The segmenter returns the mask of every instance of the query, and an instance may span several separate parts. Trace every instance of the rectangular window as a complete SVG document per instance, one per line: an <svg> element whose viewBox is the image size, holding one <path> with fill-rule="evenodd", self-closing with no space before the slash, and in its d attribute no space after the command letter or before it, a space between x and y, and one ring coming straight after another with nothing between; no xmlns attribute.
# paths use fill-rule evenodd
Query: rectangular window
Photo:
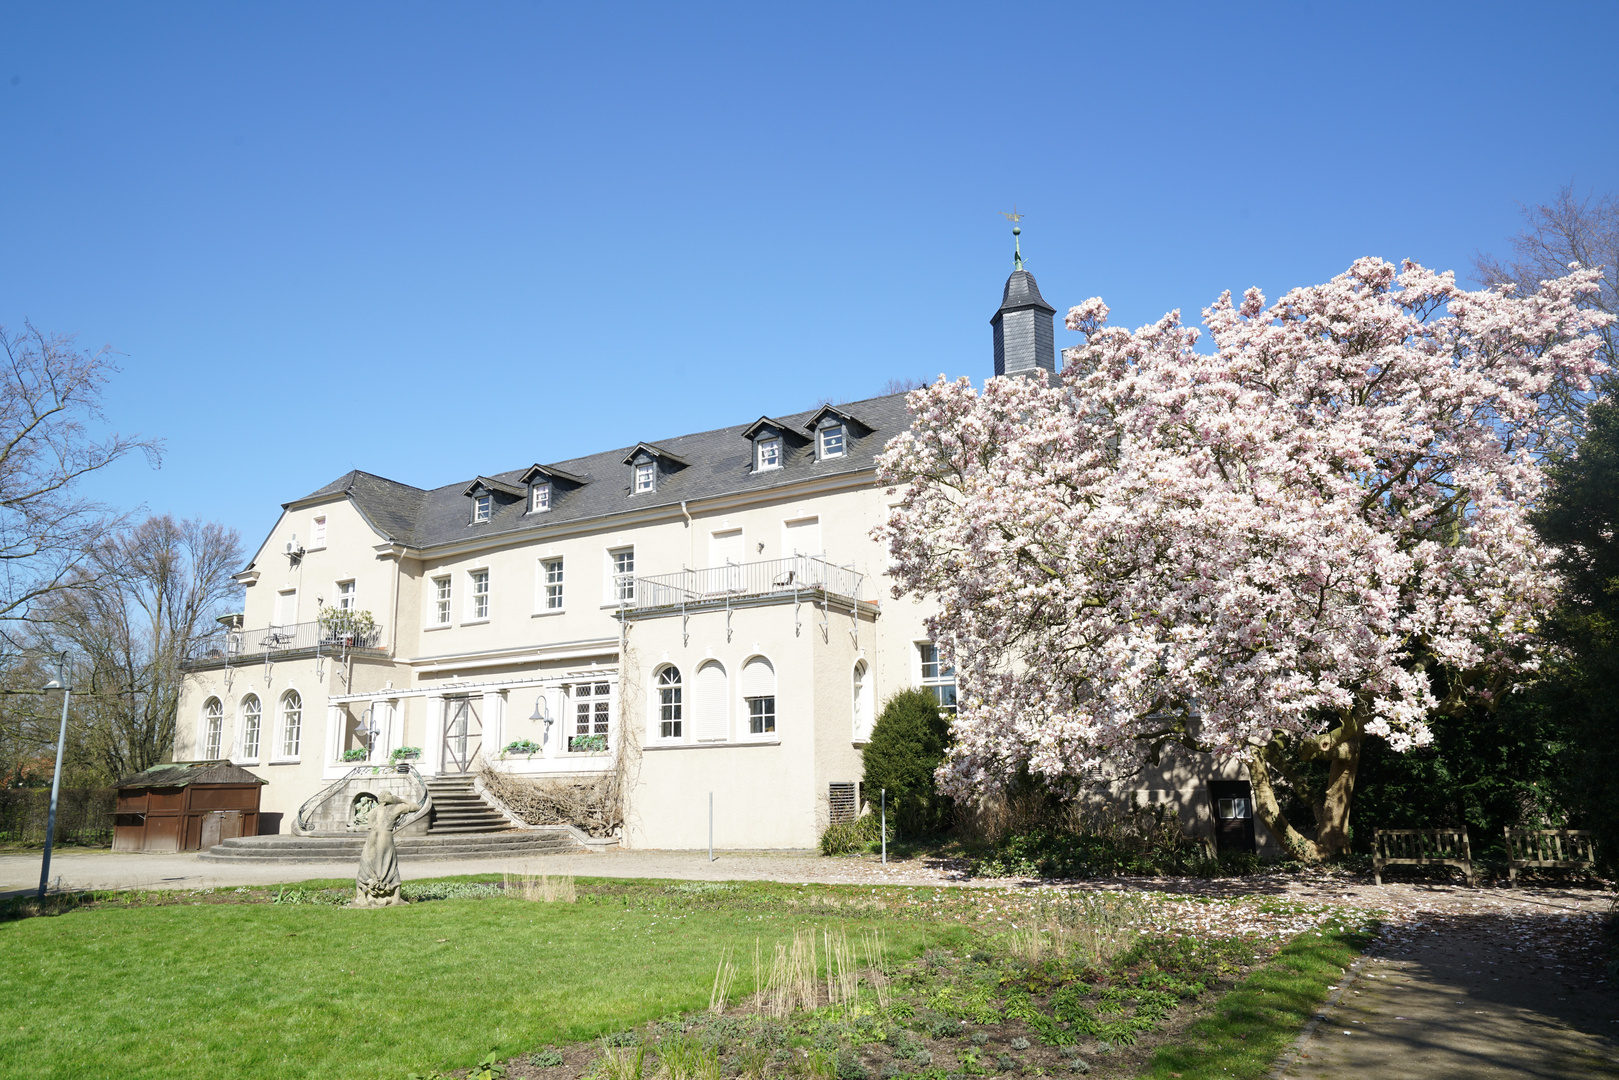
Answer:
<svg viewBox="0 0 1619 1080"><path fill-rule="evenodd" d="M447 576L433 578L435 597L435 604L433 618L433 625L449 625L451 621L451 578Z"/></svg>
<svg viewBox="0 0 1619 1080"><path fill-rule="evenodd" d="M287 590L278 593L276 607L276 618L275 625L282 627L293 625L296 619L297 597L296 590Z"/></svg>
<svg viewBox="0 0 1619 1080"><path fill-rule="evenodd" d="M947 714L954 714L957 706L957 689L954 669L941 660L937 646L930 643L918 645L921 662L921 686L932 694L939 703L941 711Z"/></svg>
<svg viewBox="0 0 1619 1080"><path fill-rule="evenodd" d="M781 438L767 438L758 440L757 447L758 460L756 468L762 470L778 468L781 464Z"/></svg>
<svg viewBox="0 0 1619 1080"><path fill-rule="evenodd" d="M612 599L617 602L629 602L634 600L635 592L634 572L635 568L634 549L633 547L610 551L612 570Z"/></svg>
<svg viewBox="0 0 1619 1080"><path fill-rule="evenodd" d="M605 682L579 684L574 687L575 715L574 732L569 736L568 748L570 752L584 752L607 750L610 721L610 684Z"/></svg>
<svg viewBox="0 0 1619 1080"><path fill-rule="evenodd" d="M550 482L540 482L533 485L532 489L531 512L545 512L551 508L551 499L552 491Z"/></svg>
<svg viewBox="0 0 1619 1080"><path fill-rule="evenodd" d="M320 515L313 518L311 530L311 548L324 548L326 544L326 531L327 519L325 515Z"/></svg>
<svg viewBox="0 0 1619 1080"><path fill-rule="evenodd" d="M564 601L564 561L560 558L543 560L541 564L544 582L544 609L553 611L562 610Z"/></svg>
<svg viewBox="0 0 1619 1080"><path fill-rule="evenodd" d="M650 462L642 462L635 465L635 478L634 489L637 494L654 491L655 477L655 465Z"/></svg>
<svg viewBox="0 0 1619 1080"><path fill-rule="evenodd" d="M749 715L749 732L753 735L771 734L775 732L775 696L761 696L746 698Z"/></svg>
<svg viewBox="0 0 1619 1080"><path fill-rule="evenodd" d="M489 614L489 572L484 570L470 572L471 598L470 618L476 620L487 619Z"/></svg>
<svg viewBox="0 0 1619 1080"><path fill-rule="evenodd" d="M492 510L492 496L485 494L476 497L474 503L473 522L478 523L490 521Z"/></svg>
<svg viewBox="0 0 1619 1080"><path fill-rule="evenodd" d="M338 593L338 609L346 612L354 611L356 603L356 583L352 580L337 583Z"/></svg>
<svg viewBox="0 0 1619 1080"><path fill-rule="evenodd" d="M819 455L822 459L843 456L845 448L845 436L843 427L839 425L833 425L822 429L819 434L820 445L819 450Z"/></svg>

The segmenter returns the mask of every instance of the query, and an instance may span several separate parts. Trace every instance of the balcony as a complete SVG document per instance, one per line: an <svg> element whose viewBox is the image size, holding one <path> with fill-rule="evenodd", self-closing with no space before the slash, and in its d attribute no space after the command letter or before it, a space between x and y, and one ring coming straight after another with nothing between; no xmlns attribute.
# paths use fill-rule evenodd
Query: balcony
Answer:
<svg viewBox="0 0 1619 1080"><path fill-rule="evenodd" d="M256 629L215 631L197 640L181 663L182 669L193 670L249 664L267 660L278 661L309 656L358 654L381 655L386 653L381 627L360 633L336 629L322 620Z"/></svg>
<svg viewBox="0 0 1619 1080"><path fill-rule="evenodd" d="M838 598L844 606L859 604L864 575L846 567L836 566L816 557L796 556L789 558L682 571L676 573L634 578L633 589L619 588L624 616L673 614L696 607L722 607L801 600L810 601Z"/></svg>

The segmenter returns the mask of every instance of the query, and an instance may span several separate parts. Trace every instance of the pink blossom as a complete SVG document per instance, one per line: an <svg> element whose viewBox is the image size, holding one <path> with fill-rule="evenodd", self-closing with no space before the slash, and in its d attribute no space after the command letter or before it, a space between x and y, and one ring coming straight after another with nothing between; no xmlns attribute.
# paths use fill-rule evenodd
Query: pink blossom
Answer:
<svg viewBox="0 0 1619 1080"><path fill-rule="evenodd" d="M938 383L911 393L912 428L891 441L880 463L880 482L903 490L903 500L877 534L891 545L895 597L917 593L940 603L930 629L959 672L956 744L940 775L957 794L983 788L1023 765L1048 779L1077 778L1140 761L1165 739L1228 755L1247 755L1277 734L1318 735L1351 710L1399 750L1429 743L1435 672L1502 672L1534 666L1536 626L1556 587L1549 554L1525 519L1544 482L1538 459L1560 432L1540 402L1559 380L1579 385L1599 371L1594 330L1608 319L1575 303L1598 288L1598 272L1578 269L1529 295L1458 289L1452 274L1362 258L1329 283L1291 291L1271 305L1254 289L1235 306L1227 293L1202 313L1213 352L1197 352L1198 332L1172 313L1134 333L1106 325L1107 307L1097 298L1071 309L1067 325L1086 334L1054 386L1024 376Z"/></svg>

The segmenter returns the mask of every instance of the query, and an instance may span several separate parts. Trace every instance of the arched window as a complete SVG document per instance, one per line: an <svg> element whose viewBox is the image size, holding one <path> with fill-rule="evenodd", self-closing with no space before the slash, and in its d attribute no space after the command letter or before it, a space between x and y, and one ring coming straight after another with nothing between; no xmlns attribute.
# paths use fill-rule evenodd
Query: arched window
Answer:
<svg viewBox="0 0 1619 1080"><path fill-rule="evenodd" d="M207 760L217 759L220 755L223 725L223 715L222 704L218 698L211 697L204 704L202 751L202 757Z"/></svg>
<svg viewBox="0 0 1619 1080"><path fill-rule="evenodd" d="M699 668L696 677L693 705L693 736L696 741L724 741L728 736L727 694L727 675L723 666L716 661L708 661Z"/></svg>
<svg viewBox="0 0 1619 1080"><path fill-rule="evenodd" d="M658 705L659 737L666 739L681 739L683 730L683 712L681 674L677 667L666 666L658 671L655 681L658 695Z"/></svg>
<svg viewBox="0 0 1619 1080"><path fill-rule="evenodd" d="M261 732L261 704L257 695L249 694L241 701L241 753L245 760L253 761L258 759L260 750Z"/></svg>
<svg viewBox="0 0 1619 1080"><path fill-rule="evenodd" d="M289 690L282 697L282 710L281 757L294 758L299 755L301 740L301 719L302 709L301 698L296 691Z"/></svg>
<svg viewBox="0 0 1619 1080"><path fill-rule="evenodd" d="M852 705L854 737L856 741L866 741L870 739L874 721L871 683L868 664L862 660L854 665L852 677Z"/></svg>
<svg viewBox="0 0 1619 1080"><path fill-rule="evenodd" d="M774 671L770 662L763 657L756 656L749 659L743 667L741 679L741 690L748 717L748 735L756 737L773 736L776 732L776 700Z"/></svg>

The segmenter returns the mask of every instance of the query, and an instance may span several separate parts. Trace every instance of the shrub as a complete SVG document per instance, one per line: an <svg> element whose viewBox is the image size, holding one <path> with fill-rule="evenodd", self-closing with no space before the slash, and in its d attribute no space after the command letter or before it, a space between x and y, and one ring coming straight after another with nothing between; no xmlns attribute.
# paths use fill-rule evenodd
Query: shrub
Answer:
<svg viewBox="0 0 1619 1080"><path fill-rule="evenodd" d="M854 821L834 823L822 834L819 847L823 855L841 855L872 850L872 844L881 844L881 824L877 816L873 814L858 818ZM894 840L894 830L891 822L889 839Z"/></svg>
<svg viewBox="0 0 1619 1080"><path fill-rule="evenodd" d="M1003 837L972 863L972 872L978 876L1029 876L1049 878L1080 878L1126 874L1144 875L1159 874L1214 876L1215 866L1201 843L1183 835L1177 818L1167 806L1102 809L1069 807L1054 823L1040 824ZM1229 872L1253 872L1258 863L1232 858L1217 865Z"/></svg>
<svg viewBox="0 0 1619 1080"><path fill-rule="evenodd" d="M952 802L937 791L933 774L943 760L949 741L949 727L934 697L922 689L906 689L889 698L876 719L868 745L864 748L864 798L876 805L881 790L886 789L890 828L910 837L940 832L950 824Z"/></svg>

